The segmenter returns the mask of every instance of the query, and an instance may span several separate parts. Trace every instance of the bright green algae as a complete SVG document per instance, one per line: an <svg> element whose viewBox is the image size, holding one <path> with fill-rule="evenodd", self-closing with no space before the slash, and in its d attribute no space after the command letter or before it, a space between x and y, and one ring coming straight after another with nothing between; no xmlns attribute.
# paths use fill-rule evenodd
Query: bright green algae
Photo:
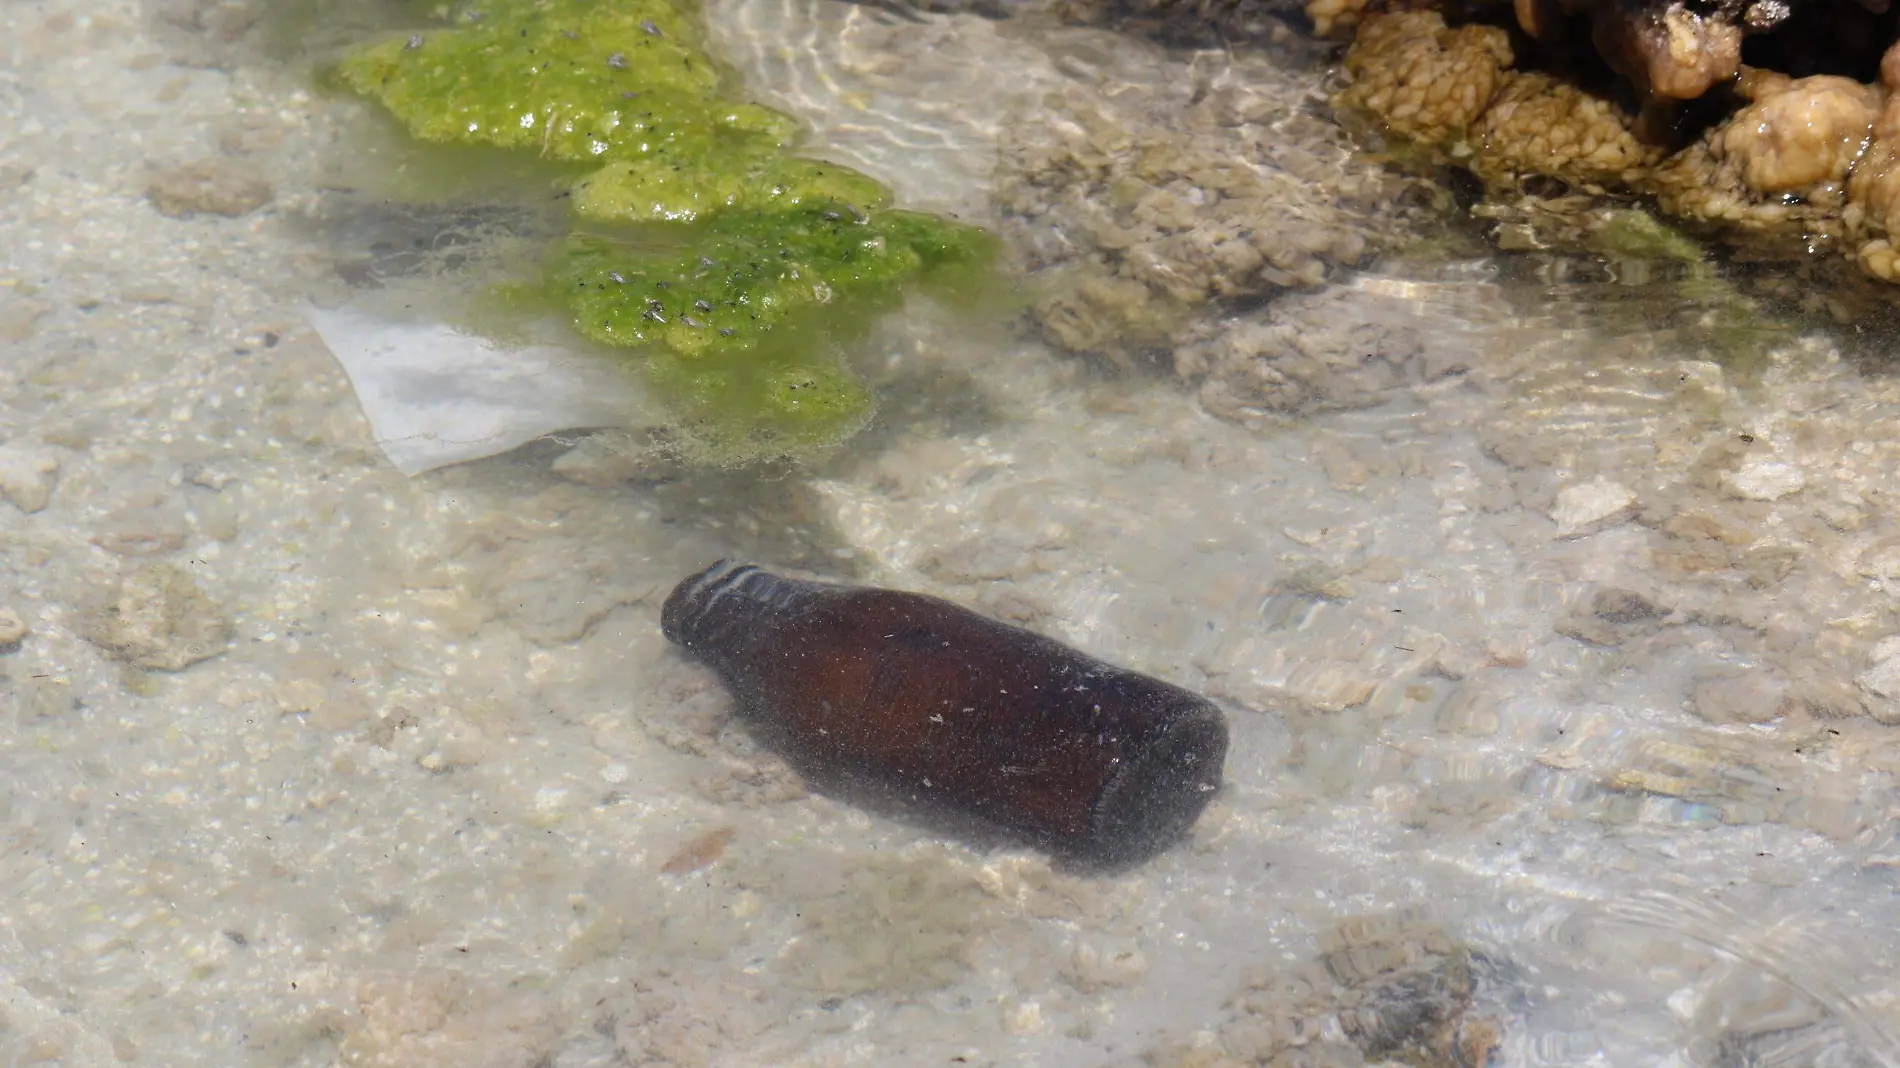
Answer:
<svg viewBox="0 0 1900 1068"><path fill-rule="evenodd" d="M788 155L797 125L787 116L729 97L730 80L706 53L697 16L664 0L498 0L460 9L443 28L389 38L345 56L336 74L350 89L378 100L420 141L525 150L559 165L598 163L567 190L574 216L590 230L567 241L551 277L580 334L631 352L704 456L731 462L803 453L844 440L868 421L872 399L837 350L917 283L952 288L992 260L992 239L981 230L929 215L888 210L889 190L850 168Z"/></svg>
<svg viewBox="0 0 1900 1068"><path fill-rule="evenodd" d="M833 201L786 212L729 212L717 215L680 248L652 253L604 237L584 236L570 242L559 273L578 331L603 343L646 349L648 374L675 398L720 459L772 454L775 448L837 441L861 428L871 409L870 397L834 352L834 344L857 333L919 277L954 291L959 271L986 263L991 253L988 235L972 228L948 226L931 216L899 211L857 214Z"/></svg>
<svg viewBox="0 0 1900 1068"><path fill-rule="evenodd" d="M571 244L563 273L580 332L613 345L657 344L688 360L766 349L776 329L820 314L858 320L927 269L982 261L989 245L966 231L945 242L940 220L906 211L854 216L840 206L819 205L792 212L720 214L680 250L646 254L605 238L578 238Z"/></svg>
<svg viewBox="0 0 1900 1068"><path fill-rule="evenodd" d="M501 0L463 11L446 29L394 37L345 57L338 71L350 88L377 98L424 141L474 143L535 151L550 158L569 161L604 160L669 151L696 153L719 147L744 149L758 142L777 148L796 132L792 120L763 108L727 100L720 92L723 78L704 51L697 25L664 0Z"/></svg>
<svg viewBox="0 0 1900 1068"><path fill-rule="evenodd" d="M732 153L718 159L675 159L662 155L612 163L577 183L573 192L575 212L588 219L687 223L723 211L742 210L757 213L791 210L809 203L831 200L861 211L885 206L890 196L881 184L850 169L815 161L773 154L749 157Z"/></svg>

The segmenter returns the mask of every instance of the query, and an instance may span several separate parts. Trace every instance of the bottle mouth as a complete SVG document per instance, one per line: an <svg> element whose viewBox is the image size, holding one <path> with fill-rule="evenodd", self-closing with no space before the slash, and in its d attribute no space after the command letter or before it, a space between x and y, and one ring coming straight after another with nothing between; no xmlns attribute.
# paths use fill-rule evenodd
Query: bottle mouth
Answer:
<svg viewBox="0 0 1900 1068"><path fill-rule="evenodd" d="M1208 703L1200 703L1170 725L1111 777L1095 804L1089 853L1107 863L1132 863L1156 855L1185 835L1220 789L1228 738L1226 720L1218 708Z"/></svg>
<svg viewBox="0 0 1900 1068"><path fill-rule="evenodd" d="M744 582L749 575L760 572L756 566L739 561L721 559L705 569L682 580L667 598L661 613L661 631L669 641L689 648L698 643L702 630L701 625L719 600Z"/></svg>

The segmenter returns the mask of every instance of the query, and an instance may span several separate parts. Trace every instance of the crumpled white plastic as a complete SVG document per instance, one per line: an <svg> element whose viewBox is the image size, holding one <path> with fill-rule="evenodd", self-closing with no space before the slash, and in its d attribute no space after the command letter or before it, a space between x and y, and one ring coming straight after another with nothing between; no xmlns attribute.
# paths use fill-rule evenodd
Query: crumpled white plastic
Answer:
<svg viewBox="0 0 1900 1068"><path fill-rule="evenodd" d="M356 303L333 308L308 307L308 317L322 340L345 370L380 447L393 465L407 477L460 462L496 455L550 434L581 429L651 425L651 409L633 376L598 357L543 344L511 348L437 322L399 320Z"/></svg>

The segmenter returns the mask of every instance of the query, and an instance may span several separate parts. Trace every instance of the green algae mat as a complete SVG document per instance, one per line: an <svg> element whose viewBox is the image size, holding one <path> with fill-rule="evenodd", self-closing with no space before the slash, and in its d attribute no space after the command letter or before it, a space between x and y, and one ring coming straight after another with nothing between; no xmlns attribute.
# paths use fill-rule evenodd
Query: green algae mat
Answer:
<svg viewBox="0 0 1900 1068"><path fill-rule="evenodd" d="M890 208L890 191L863 173L792 154L800 128L793 118L739 99L733 77L708 53L697 8L660 0L492 0L441 10L440 26L394 35L347 53L333 71L341 86L378 102L416 139L431 144L476 146L535 156L564 180L573 230L546 270L546 292L566 309L578 334L620 349L671 409L689 449L700 458L728 464L811 454L849 438L870 419L873 399L841 356L842 346L913 289L968 296L986 276L995 245L987 232L948 219Z"/></svg>

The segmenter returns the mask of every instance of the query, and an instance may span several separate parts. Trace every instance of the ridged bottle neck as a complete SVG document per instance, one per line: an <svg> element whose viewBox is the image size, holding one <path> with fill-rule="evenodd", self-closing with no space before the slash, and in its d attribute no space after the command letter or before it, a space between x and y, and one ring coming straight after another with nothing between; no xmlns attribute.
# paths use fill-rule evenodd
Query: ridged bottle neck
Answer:
<svg viewBox="0 0 1900 1068"><path fill-rule="evenodd" d="M770 626L771 618L808 591L809 584L771 574L751 564L722 561L679 584L663 607L661 624L665 637L702 657L717 658L734 652Z"/></svg>

